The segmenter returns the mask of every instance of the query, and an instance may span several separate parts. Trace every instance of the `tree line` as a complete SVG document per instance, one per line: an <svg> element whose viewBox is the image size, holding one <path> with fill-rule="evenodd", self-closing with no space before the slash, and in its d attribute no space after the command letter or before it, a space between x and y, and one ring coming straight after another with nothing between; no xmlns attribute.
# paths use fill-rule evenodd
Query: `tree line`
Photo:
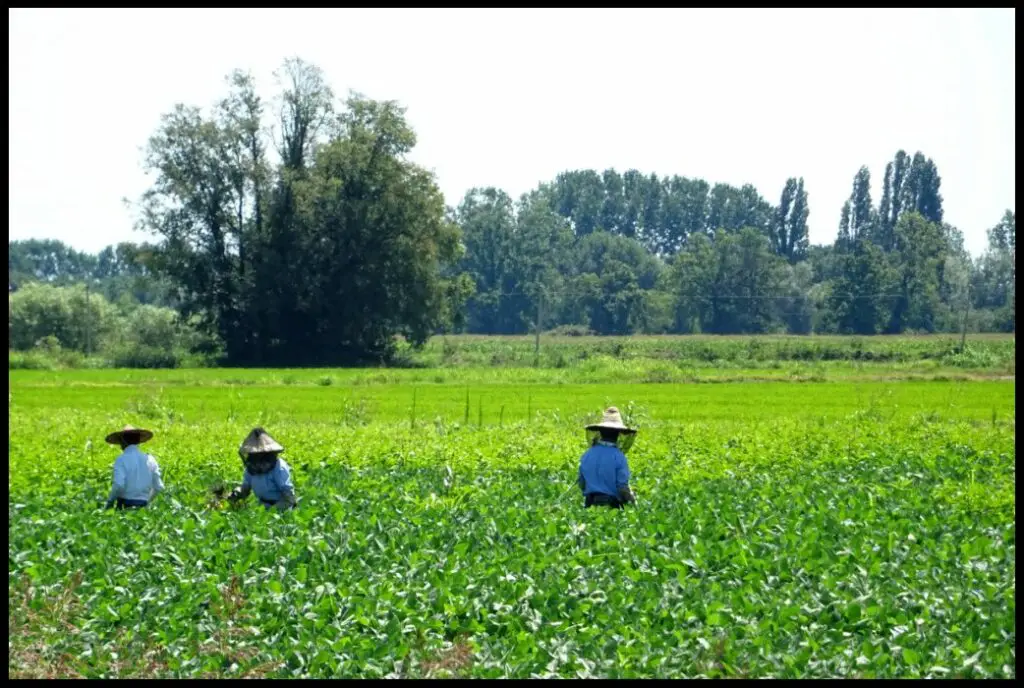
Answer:
<svg viewBox="0 0 1024 688"><path fill-rule="evenodd" d="M121 243L91 257L54 241L9 242L11 289L28 282L66 284L90 280L111 302L119 299L172 308L197 331L221 342L227 363L251 365L347 364L386 361L394 354L396 335L419 345L435 332L515 334L541 329L613 334L652 333L890 333L976 330L1014 331L1014 213L1010 211L990 230L988 250L976 261L964 250L961 232L944 222L939 169L927 156L898 151L885 169L880 201L873 203L869 169L857 171L832 245L808 244L808 193L802 177L792 177L770 201L751 185L712 184L700 179L607 170L569 170L516 199L497 188L471 189L454 208L447 205L431 173L407 159L417 140L399 104L351 94L340 102L317 67L292 58L276 73L277 94L264 101L251 75L239 70L228 76L225 96L209 111L181 104L165 115L146 146L146 166L156 181L140 200L138 228L156 237L152 244Z"/></svg>

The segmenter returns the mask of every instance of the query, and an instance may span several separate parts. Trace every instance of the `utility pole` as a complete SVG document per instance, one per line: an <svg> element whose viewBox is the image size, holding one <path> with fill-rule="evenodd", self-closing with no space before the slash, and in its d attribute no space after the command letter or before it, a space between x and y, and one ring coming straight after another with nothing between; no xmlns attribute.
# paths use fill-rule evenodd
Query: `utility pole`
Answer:
<svg viewBox="0 0 1024 688"><path fill-rule="evenodd" d="M537 313L535 327L535 367L539 367L540 336L540 332L542 319L543 291L541 291L538 296L537 307Z"/></svg>
<svg viewBox="0 0 1024 688"><path fill-rule="evenodd" d="M90 283L87 277L85 285L85 292L86 310L85 314L86 336L86 353L87 357L91 355L91 322L89 310L89 303Z"/></svg>
<svg viewBox="0 0 1024 688"><path fill-rule="evenodd" d="M967 333L968 319L970 308L970 284L968 281L966 292L966 299L960 347L960 351L962 354L965 350L965 346Z"/></svg>

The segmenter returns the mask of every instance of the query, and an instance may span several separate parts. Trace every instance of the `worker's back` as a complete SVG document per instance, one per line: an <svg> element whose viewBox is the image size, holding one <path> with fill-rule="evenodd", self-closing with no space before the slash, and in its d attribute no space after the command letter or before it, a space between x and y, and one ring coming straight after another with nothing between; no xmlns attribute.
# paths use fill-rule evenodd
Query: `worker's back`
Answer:
<svg viewBox="0 0 1024 688"><path fill-rule="evenodd" d="M625 456L613 443L598 441L581 456L579 474L585 495L596 494L603 494L617 498L619 494L619 487L628 485L630 476Z"/></svg>

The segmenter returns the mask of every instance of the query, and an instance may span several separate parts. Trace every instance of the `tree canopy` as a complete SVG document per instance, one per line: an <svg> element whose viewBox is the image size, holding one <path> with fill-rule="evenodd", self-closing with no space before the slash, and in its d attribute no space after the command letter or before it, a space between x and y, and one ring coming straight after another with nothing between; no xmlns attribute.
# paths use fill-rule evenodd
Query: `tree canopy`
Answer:
<svg viewBox="0 0 1024 688"><path fill-rule="evenodd" d="M497 188L472 188L456 204L447 206L432 173L408 160L417 138L398 102L373 100L355 93L339 100L317 66L290 58L276 74L277 92L265 100L251 75L237 70L226 77L224 97L208 109L181 103L163 116L146 146L145 166L155 180L139 201L138 228L156 239L146 244L120 243L92 256L50 239L9 242L9 292L37 282L57 287L85 283L108 301L175 308L192 327L222 343L226 363L244 365L327 365L386 361L394 355L397 336L417 345L438 332L512 334L572 325L600 334L828 332L866 334L957 330L970 309L972 329L1011 331L1015 328L1015 221L1012 209L989 231L989 249L976 261L966 254L959 230L945 223L938 166L921 152L898 151L883 171L882 195L875 206L868 167L856 171L833 244L812 247L808 240L809 191L799 175L765 197L755 187L616 169L563 171L516 200ZM83 346L75 327L53 324L50 333L68 347ZM35 328L12 337L12 346L27 346L39 339Z"/></svg>

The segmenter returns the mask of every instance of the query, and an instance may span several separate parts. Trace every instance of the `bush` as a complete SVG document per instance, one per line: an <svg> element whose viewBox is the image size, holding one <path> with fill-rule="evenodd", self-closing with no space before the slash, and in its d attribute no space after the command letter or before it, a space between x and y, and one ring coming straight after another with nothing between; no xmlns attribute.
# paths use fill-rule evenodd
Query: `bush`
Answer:
<svg viewBox="0 0 1024 688"><path fill-rule="evenodd" d="M9 370L55 370L57 366L56 362L51 358L40 352L21 352L9 350Z"/></svg>
<svg viewBox="0 0 1024 688"><path fill-rule="evenodd" d="M107 358L111 366L117 368L178 368L180 363L179 354L174 351L155 347L132 345L120 345L111 349L107 354Z"/></svg>
<svg viewBox="0 0 1024 688"><path fill-rule="evenodd" d="M101 295L93 293L87 295L84 286L57 287L49 285L29 283L16 292L9 294L9 347L22 352L31 349L40 341L52 336L65 349L84 351L88 348L98 352L118 326L118 310Z"/></svg>
<svg viewBox="0 0 1024 688"><path fill-rule="evenodd" d="M174 310L154 306L123 303L120 307L112 305L100 294L90 293L87 299L84 286L57 287L52 285L30 283L10 295L10 349L32 355L9 354L9 367L45 369L91 367L106 365L135 368L166 368L215 365L223 354L220 342L202 331L196 319L185 321ZM86 350L98 356L86 359Z"/></svg>
<svg viewBox="0 0 1024 688"><path fill-rule="evenodd" d="M545 333L548 336L577 337L581 337L594 336L594 332L590 328L585 325L579 324L572 324L570 325L561 325Z"/></svg>
<svg viewBox="0 0 1024 688"><path fill-rule="evenodd" d="M62 348L60 342L56 336L52 335L47 335L36 342L34 346L35 350L44 355L54 355L59 354Z"/></svg>

